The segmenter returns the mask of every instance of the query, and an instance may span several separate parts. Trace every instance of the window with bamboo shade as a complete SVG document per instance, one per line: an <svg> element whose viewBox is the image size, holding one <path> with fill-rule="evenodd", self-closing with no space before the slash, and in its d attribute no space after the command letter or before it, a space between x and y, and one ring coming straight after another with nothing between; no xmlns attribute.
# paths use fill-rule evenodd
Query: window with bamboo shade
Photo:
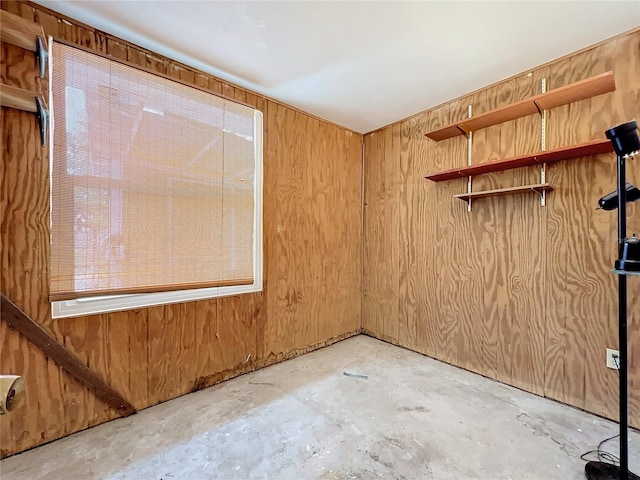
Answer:
<svg viewBox="0 0 640 480"><path fill-rule="evenodd" d="M203 292L208 297L261 289L261 249L262 117L259 111L212 94L86 51L51 41L51 100L53 120L51 166L51 302L58 303L94 298L104 303L111 296L135 296L146 305L193 298L194 291ZM167 297L161 293L189 291L188 295Z"/></svg>

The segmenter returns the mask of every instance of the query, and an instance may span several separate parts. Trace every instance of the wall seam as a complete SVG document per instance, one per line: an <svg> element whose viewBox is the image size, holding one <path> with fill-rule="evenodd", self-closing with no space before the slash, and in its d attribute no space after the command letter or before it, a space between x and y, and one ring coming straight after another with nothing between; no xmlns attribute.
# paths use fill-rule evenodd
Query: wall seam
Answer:
<svg viewBox="0 0 640 480"><path fill-rule="evenodd" d="M360 257L361 262L360 267L360 281L361 289L360 301L361 305L360 312L360 333L364 333L364 304L365 282L365 203L365 157L366 153L365 148L365 136L361 134L361 193L360 197L361 203L361 234Z"/></svg>

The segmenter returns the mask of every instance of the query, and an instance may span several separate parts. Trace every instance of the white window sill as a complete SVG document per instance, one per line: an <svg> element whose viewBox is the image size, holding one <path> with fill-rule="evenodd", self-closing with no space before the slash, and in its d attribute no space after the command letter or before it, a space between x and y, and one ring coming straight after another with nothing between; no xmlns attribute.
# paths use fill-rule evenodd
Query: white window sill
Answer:
<svg viewBox="0 0 640 480"><path fill-rule="evenodd" d="M249 285L206 288L199 289L143 294L120 295L93 297L72 300L52 302L52 317L55 319L97 314L134 309L166 304L179 303L262 291L262 281Z"/></svg>

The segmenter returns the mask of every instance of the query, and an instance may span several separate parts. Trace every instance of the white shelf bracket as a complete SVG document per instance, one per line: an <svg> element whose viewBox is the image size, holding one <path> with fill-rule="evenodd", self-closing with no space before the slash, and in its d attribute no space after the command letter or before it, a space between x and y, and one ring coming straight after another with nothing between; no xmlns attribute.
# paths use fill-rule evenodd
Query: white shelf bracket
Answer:
<svg viewBox="0 0 640 480"><path fill-rule="evenodd" d="M546 151L546 128L547 110L541 110L541 151ZM541 184L546 184L546 163L541 166ZM547 89L547 85L546 78L541 79L541 93L546 93ZM546 206L546 191L540 192L541 198L541 205L542 207Z"/></svg>
<svg viewBox="0 0 640 480"><path fill-rule="evenodd" d="M467 135L467 165L470 166L472 165L472 153L473 137L473 133L471 130ZM472 176L468 177L467 193L470 194L472 193ZM467 202L467 211L470 212L472 211L472 201L470 197ZM472 106L470 103L468 106L468 118L472 118Z"/></svg>
<svg viewBox="0 0 640 480"><path fill-rule="evenodd" d="M530 190L540 195L541 199L541 201L544 201L544 197L546 193L546 190L541 190L538 188L533 188Z"/></svg>

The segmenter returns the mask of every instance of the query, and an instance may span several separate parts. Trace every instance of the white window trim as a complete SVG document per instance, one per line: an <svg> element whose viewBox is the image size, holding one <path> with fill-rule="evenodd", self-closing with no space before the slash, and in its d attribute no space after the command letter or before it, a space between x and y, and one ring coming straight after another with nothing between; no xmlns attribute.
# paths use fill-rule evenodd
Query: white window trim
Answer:
<svg viewBox="0 0 640 480"><path fill-rule="evenodd" d="M249 285L217 287L143 294L138 294L99 296L52 302L52 317L56 319L127 310L167 304L179 303L262 291L263 287L263 220L262 216L263 192L263 113L255 109L254 114L255 159L254 224L254 283ZM53 127L50 131L49 146L53 149Z"/></svg>

